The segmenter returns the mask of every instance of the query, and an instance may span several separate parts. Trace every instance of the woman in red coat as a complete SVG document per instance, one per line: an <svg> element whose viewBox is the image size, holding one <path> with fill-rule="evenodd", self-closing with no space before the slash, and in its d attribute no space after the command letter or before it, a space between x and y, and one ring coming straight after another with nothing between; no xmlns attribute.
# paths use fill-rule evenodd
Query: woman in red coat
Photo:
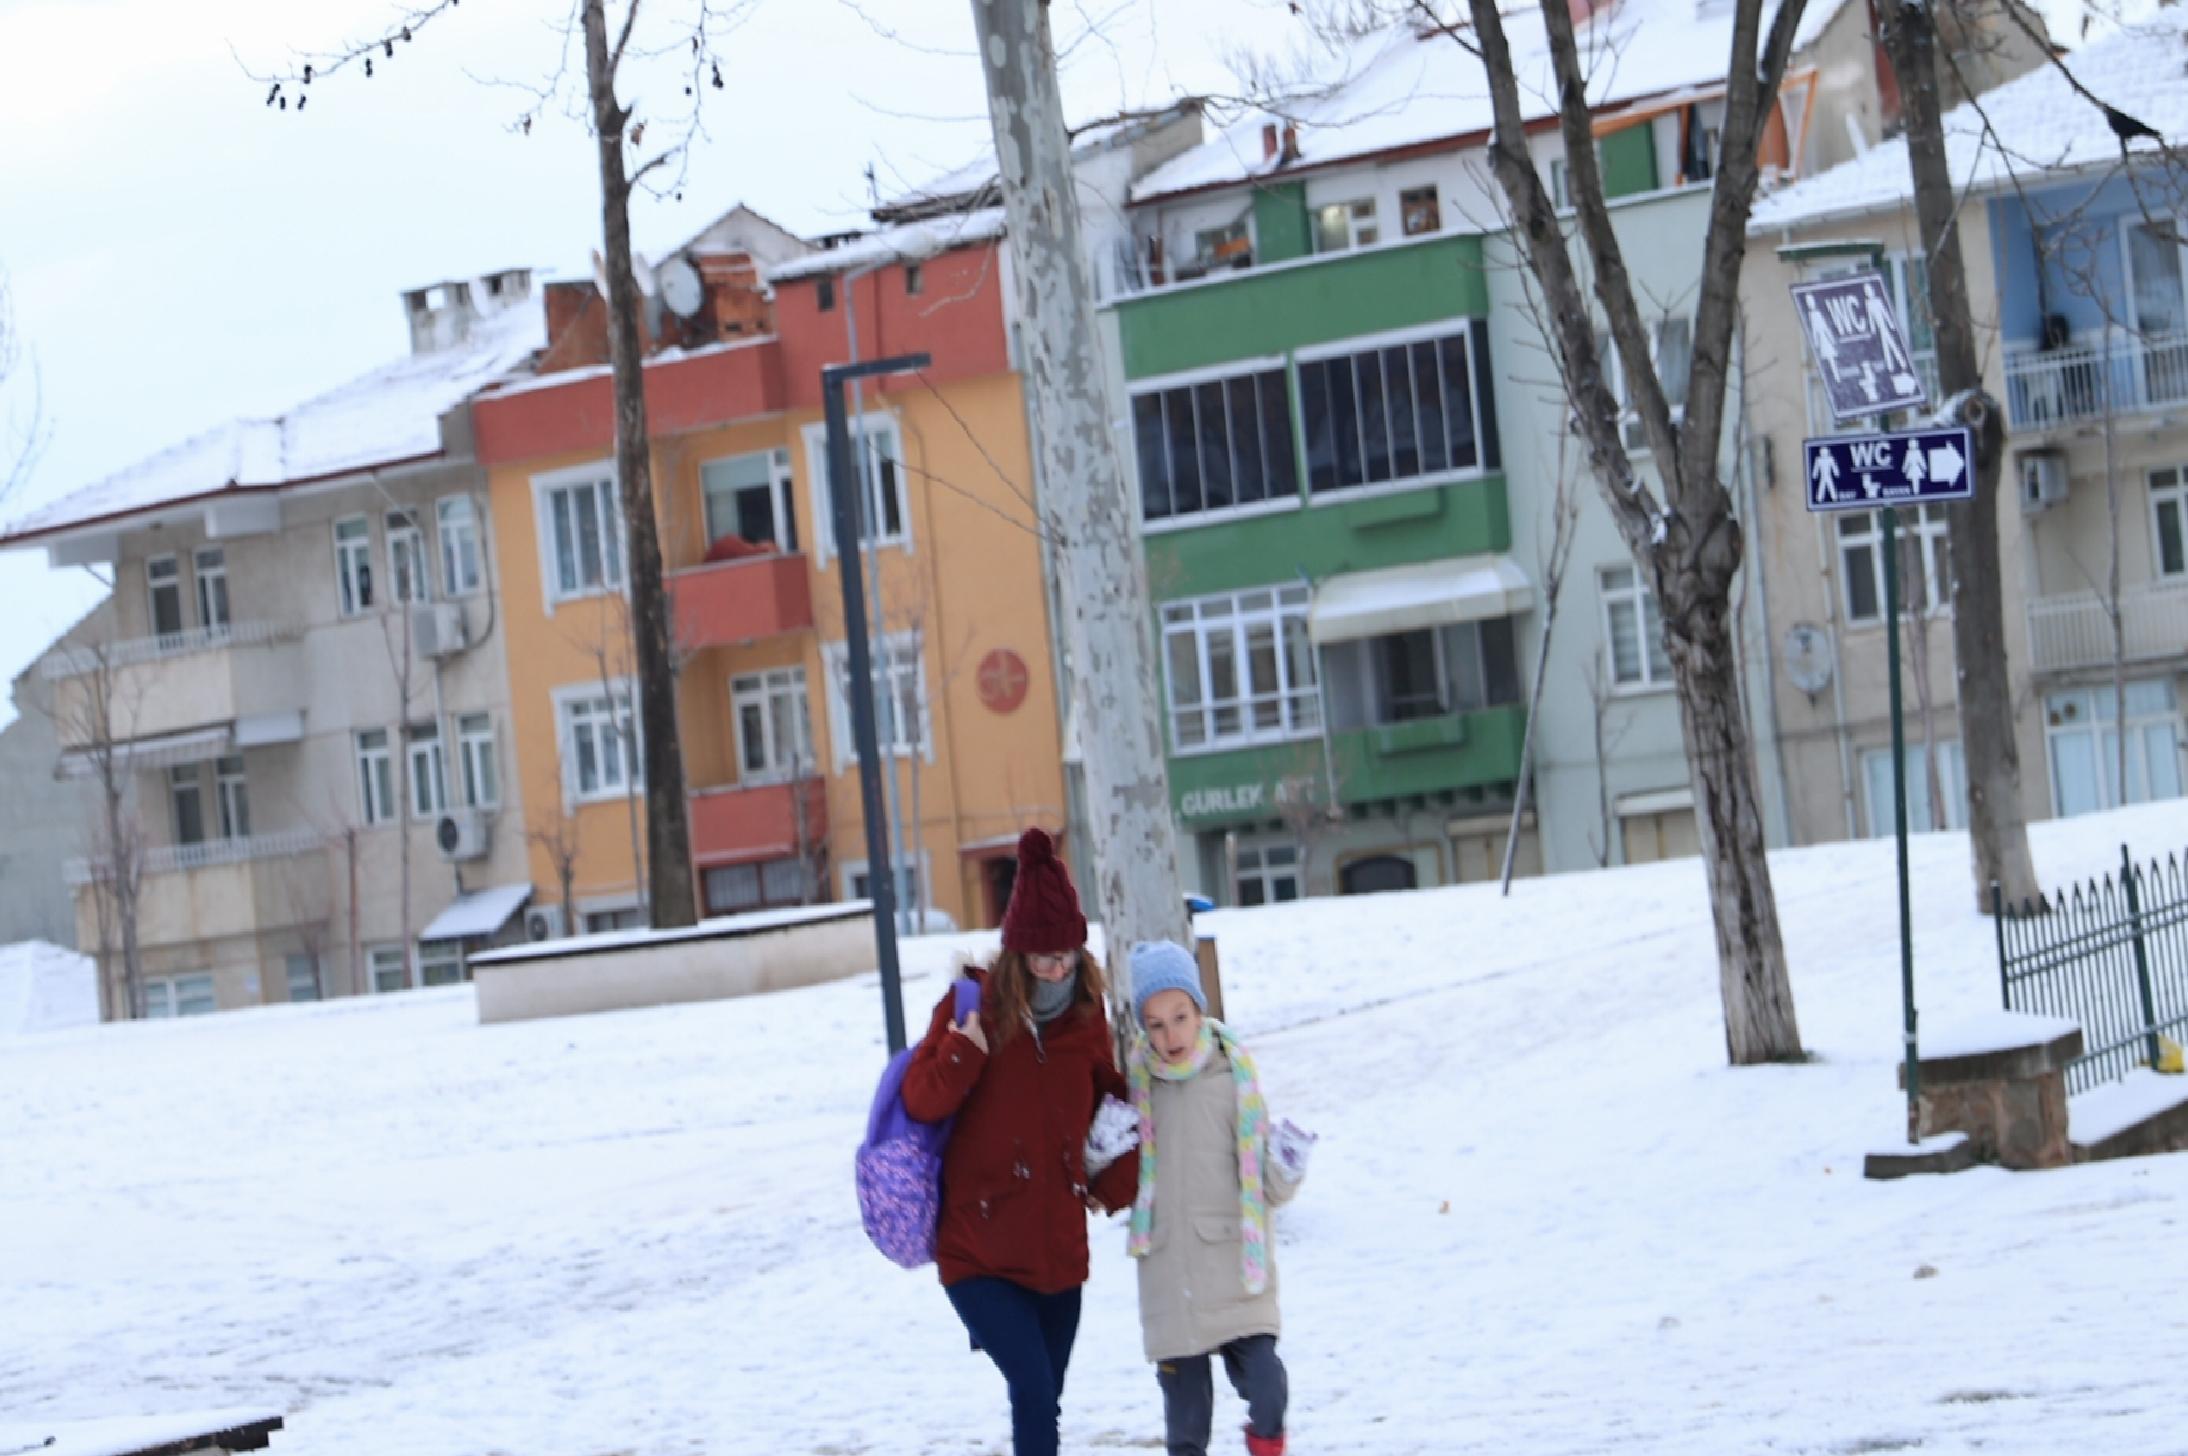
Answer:
<svg viewBox="0 0 2188 1456"><path fill-rule="evenodd" d="M1070 876L1046 833L1034 827L1019 842L1017 875L1003 922L1001 952L986 970L969 972L983 984L979 1010L955 1023L952 994L944 994L902 1083L906 1112L925 1122L957 1117L944 1157L936 1257L944 1289L973 1340L999 1367L1009 1389L1016 1456L1053 1456L1058 1451L1060 1398L1079 1319L1081 1288L1088 1276L1086 1136L1103 1095L1127 1095L1115 1064L1100 968L1085 951L1086 923Z"/></svg>

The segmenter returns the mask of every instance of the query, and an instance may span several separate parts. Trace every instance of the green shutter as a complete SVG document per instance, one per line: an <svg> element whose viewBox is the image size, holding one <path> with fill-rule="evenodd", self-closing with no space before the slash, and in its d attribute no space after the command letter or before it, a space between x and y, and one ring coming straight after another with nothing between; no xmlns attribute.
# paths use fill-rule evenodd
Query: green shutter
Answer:
<svg viewBox="0 0 2188 1456"><path fill-rule="evenodd" d="M1305 256L1312 251L1310 230L1303 182L1256 187L1252 196L1256 241L1255 264L1264 265Z"/></svg>
<svg viewBox="0 0 2188 1456"><path fill-rule="evenodd" d="M1598 148L1606 201L1657 190L1658 184L1654 123L1641 123L1601 138Z"/></svg>

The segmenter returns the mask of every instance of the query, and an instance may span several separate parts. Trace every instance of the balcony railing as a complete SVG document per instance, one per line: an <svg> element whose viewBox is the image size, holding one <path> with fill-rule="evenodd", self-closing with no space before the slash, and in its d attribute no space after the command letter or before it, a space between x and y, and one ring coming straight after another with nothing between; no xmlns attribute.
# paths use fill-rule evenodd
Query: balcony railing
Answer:
<svg viewBox="0 0 2188 1456"><path fill-rule="evenodd" d="M260 645L292 639L300 634L294 626L262 621L251 621L115 642L101 647L74 648L51 655L41 667L42 677L52 682L97 671L103 667L115 669L231 647Z"/></svg>
<svg viewBox="0 0 2188 1456"><path fill-rule="evenodd" d="M156 847L143 851L140 874L148 877L301 854L323 845L325 836L315 829L301 829L247 837L211 840L195 844ZM69 886L78 887L112 876L110 858L93 859L75 858L64 863L64 877Z"/></svg>
<svg viewBox="0 0 2188 1456"><path fill-rule="evenodd" d="M668 579L677 643L688 650L744 643L812 628L813 619L806 559L800 554L774 553L694 567L671 573Z"/></svg>
<svg viewBox="0 0 2188 1456"><path fill-rule="evenodd" d="M699 789L691 794L691 844L694 860L701 865L788 857L804 853L809 846L827 842L828 824L825 783L817 776L748 786L734 785Z"/></svg>
<svg viewBox="0 0 2188 1456"><path fill-rule="evenodd" d="M2048 350L2009 350L2006 360L2008 418L2013 429L2028 431L2101 420L2109 410L2114 416L2147 412L2188 403L2188 332L2163 335L2118 337L2109 347L2100 342Z"/></svg>
<svg viewBox="0 0 2188 1456"><path fill-rule="evenodd" d="M2027 607L2033 667L2038 671L2058 671L2096 667L2111 663L2114 655L2113 629L2104 596L2094 592L2035 599ZM2188 656L2188 581L2148 584L2123 590L2120 606L2125 661L2139 663Z"/></svg>

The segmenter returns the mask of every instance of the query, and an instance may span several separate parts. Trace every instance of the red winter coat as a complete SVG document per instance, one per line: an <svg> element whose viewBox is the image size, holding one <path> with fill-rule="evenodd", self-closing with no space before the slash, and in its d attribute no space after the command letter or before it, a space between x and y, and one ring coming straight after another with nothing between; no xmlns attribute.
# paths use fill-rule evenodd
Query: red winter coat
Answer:
<svg viewBox="0 0 2188 1456"><path fill-rule="evenodd" d="M985 1003L980 1013L992 1053L953 1031L954 996L945 992L905 1075L901 1095L908 1114L925 1122L957 1117L944 1157L941 1209L936 1243L941 1282L947 1286L981 1275L1005 1279L1043 1294L1082 1286L1089 1276L1084 1148L1087 1133L1103 1094L1126 1097L1126 1086L1115 1065L1107 1016L1099 1004L1078 1004L1038 1033L1024 1027L999 1048L993 1006ZM985 972L967 972L985 985Z"/></svg>

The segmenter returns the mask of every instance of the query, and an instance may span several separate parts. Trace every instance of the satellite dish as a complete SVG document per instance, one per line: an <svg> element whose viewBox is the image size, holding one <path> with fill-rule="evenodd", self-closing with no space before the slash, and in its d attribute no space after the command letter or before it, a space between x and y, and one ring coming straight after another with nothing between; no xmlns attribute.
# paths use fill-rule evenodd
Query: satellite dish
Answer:
<svg viewBox="0 0 2188 1456"><path fill-rule="evenodd" d="M703 282L696 268L685 258L676 256L663 263L657 271L660 298L679 318L690 319L699 312L705 301Z"/></svg>
<svg viewBox="0 0 2188 1456"><path fill-rule="evenodd" d="M1833 675L1832 651L1828 632L1815 624L1795 623L1787 630L1784 647L1785 671L1788 679L1803 693L1813 697L1829 685Z"/></svg>

